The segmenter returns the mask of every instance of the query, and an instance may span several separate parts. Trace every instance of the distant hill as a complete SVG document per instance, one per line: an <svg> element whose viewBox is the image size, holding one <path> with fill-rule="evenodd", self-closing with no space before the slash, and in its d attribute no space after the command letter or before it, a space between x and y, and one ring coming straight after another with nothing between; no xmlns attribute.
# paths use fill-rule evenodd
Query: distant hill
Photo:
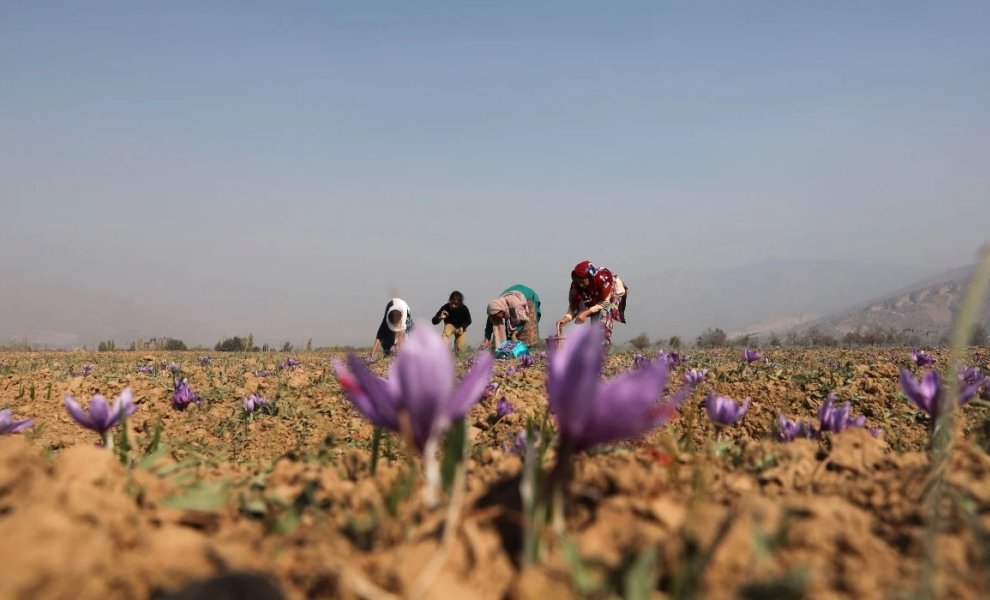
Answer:
<svg viewBox="0 0 990 600"><path fill-rule="evenodd" d="M972 273L972 267L961 267L921 280L915 284L852 307L803 324L795 328L799 332L816 327L823 333L838 337L846 334L871 328L891 329L919 337L923 341L933 342L939 340L951 330ZM985 325L990 321L990 302L985 302L978 319Z"/></svg>

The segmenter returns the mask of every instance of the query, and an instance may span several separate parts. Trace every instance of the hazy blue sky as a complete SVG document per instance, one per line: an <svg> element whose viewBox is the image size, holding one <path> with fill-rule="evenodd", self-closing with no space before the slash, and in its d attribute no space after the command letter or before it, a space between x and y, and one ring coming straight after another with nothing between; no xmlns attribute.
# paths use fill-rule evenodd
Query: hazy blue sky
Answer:
<svg viewBox="0 0 990 600"><path fill-rule="evenodd" d="M514 282L528 283L543 293L551 318L562 312L570 267L588 257L640 283L671 268L715 269L772 259L836 259L934 269L964 264L990 233L990 8L987 2L273 2L33 2L0 2L0 278L128 299L153 311L204 323L203 336L251 330L288 339L369 343L387 297L398 292L423 319L457 286L480 315L488 298ZM626 338L657 323L664 297L639 297L638 320L617 335Z"/></svg>

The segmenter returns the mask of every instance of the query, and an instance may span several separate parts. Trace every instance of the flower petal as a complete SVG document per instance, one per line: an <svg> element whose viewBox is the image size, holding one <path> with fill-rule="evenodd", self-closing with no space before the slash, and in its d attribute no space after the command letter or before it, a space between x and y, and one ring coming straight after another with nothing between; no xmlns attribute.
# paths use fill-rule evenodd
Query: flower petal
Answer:
<svg viewBox="0 0 990 600"><path fill-rule="evenodd" d="M67 410L72 418L80 425L84 427L96 431L103 433L94 423L88 414L83 409L79 403L70 395L66 395L64 402Z"/></svg>
<svg viewBox="0 0 990 600"><path fill-rule="evenodd" d="M446 403L444 411L445 417L452 422L462 416L478 401L485 390L490 380L494 359L491 355L486 353L477 359L469 372L465 374L458 386L453 391Z"/></svg>
<svg viewBox="0 0 990 600"><path fill-rule="evenodd" d="M576 450L585 449L595 445L640 437L668 419L676 410L671 403L658 403L657 399L662 392L668 375L666 362L654 361L641 368L617 376L599 387L597 397L593 403L591 416L580 436L575 436Z"/></svg>
<svg viewBox="0 0 990 600"><path fill-rule="evenodd" d="M598 392L600 372L604 361L603 335L600 328L592 324L585 327L579 327L575 333L567 338L562 348L552 356L548 370L547 387L550 408L562 433L579 439L588 425Z"/></svg>
<svg viewBox="0 0 990 600"><path fill-rule="evenodd" d="M419 447L423 446L434 428L435 422L443 416L443 403L450 397L454 382L454 366L450 351L436 332L430 329L418 329L410 333L407 341L392 366L394 373L389 378L396 377L403 406L409 410L412 426L413 437Z"/></svg>
<svg viewBox="0 0 990 600"><path fill-rule="evenodd" d="M393 431L398 431L397 408L397 397L393 394L385 380L372 374L367 368L362 360L355 355L349 355L347 361L350 368L349 373L342 365L338 365L337 376L348 398L358 411L376 426L383 427Z"/></svg>

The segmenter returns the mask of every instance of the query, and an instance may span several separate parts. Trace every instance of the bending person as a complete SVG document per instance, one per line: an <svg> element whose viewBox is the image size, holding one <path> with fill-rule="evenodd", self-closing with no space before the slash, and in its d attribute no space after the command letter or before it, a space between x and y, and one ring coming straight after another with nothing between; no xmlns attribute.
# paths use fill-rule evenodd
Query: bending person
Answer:
<svg viewBox="0 0 990 600"><path fill-rule="evenodd" d="M507 289L488 305L488 317L485 329L484 340L481 345L482 349L487 348L494 340L496 348L507 339L519 339L531 347L540 340L538 324L542 316L540 298L534 290L525 285L517 284ZM515 308L515 317L507 310Z"/></svg>
<svg viewBox="0 0 990 600"><path fill-rule="evenodd" d="M393 298L387 303L384 314L371 350L370 358L374 358L375 354L380 347L384 355L397 353L403 342L407 333L413 329L413 323L408 304L400 298Z"/></svg>
<svg viewBox="0 0 990 600"><path fill-rule="evenodd" d="M466 351L467 341L466 330L472 322L470 311L463 302L463 294L455 290L450 294L448 302L440 308L432 320L432 324L436 325L443 321L444 325L442 335L445 343L449 345L450 336L454 336L454 347L457 352Z"/></svg>
<svg viewBox="0 0 990 600"><path fill-rule="evenodd" d="M561 334L564 328L572 320L579 324L589 319L596 321L602 327L606 347L610 347L613 325L616 320L625 323L624 314L628 290L620 278L607 269L597 267L589 261L583 261L575 266L571 274L572 280L569 292L569 307L567 312L557 323L558 334Z"/></svg>

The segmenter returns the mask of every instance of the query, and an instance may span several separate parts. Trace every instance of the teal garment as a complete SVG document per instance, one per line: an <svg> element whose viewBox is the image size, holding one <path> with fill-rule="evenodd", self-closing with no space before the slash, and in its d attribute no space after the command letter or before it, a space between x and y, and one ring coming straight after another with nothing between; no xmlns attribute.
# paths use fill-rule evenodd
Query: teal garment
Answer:
<svg viewBox="0 0 990 600"><path fill-rule="evenodd" d="M518 292L522 294L527 301L532 301L535 308L536 316L536 326L537 336L539 336L539 324L542 315L541 310L541 303L538 294L531 288L525 285L517 284L506 289L499 295L503 295L509 292ZM492 340L494 326L490 315L486 322L486 324L484 336L486 340ZM521 334L524 328L525 324L521 324L517 327L516 334Z"/></svg>

